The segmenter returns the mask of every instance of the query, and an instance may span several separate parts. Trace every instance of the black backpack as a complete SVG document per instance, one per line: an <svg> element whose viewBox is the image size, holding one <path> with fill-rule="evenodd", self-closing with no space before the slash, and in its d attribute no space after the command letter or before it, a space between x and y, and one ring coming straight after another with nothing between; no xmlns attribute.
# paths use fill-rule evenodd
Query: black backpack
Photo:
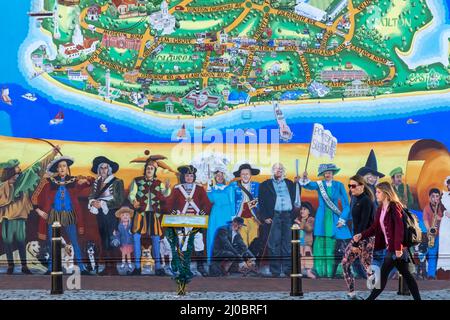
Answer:
<svg viewBox="0 0 450 320"><path fill-rule="evenodd" d="M402 244L405 246L410 247L416 246L422 242L422 231L419 225L418 217L407 209L408 208L403 208L402 213L402 217L404 229L404 235Z"/></svg>

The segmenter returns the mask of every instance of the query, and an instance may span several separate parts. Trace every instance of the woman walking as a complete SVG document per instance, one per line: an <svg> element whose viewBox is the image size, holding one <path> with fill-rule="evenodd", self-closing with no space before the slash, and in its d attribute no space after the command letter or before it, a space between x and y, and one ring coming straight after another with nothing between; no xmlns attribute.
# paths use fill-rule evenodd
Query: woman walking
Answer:
<svg viewBox="0 0 450 320"><path fill-rule="evenodd" d="M348 186L352 200L352 207L351 211L353 224L353 234L359 234L368 229L371 225L373 221L374 211L374 204L375 196L363 177L359 175L351 176ZM374 276L371 270L371 264L373 256L373 251L375 239L372 235L371 237L357 242L352 240L346 247L342 263L344 278L348 288L347 297L351 300L358 300L355 290L355 279L350 269L355 260L358 258L365 270L369 279Z"/></svg>
<svg viewBox="0 0 450 320"><path fill-rule="evenodd" d="M389 273L395 267L404 278L412 295L415 300L421 300L419 290L416 281L408 269L409 256L408 249L402 245L404 233L404 228L402 218L402 211L403 207L399 199L391 185L385 181L376 186L376 196L377 200L380 204L374 221L370 228L354 236L353 239L356 243L375 235L375 250L386 249L386 253L381 270L381 274L380 287L373 289L367 300L375 300L384 289L387 283Z"/></svg>

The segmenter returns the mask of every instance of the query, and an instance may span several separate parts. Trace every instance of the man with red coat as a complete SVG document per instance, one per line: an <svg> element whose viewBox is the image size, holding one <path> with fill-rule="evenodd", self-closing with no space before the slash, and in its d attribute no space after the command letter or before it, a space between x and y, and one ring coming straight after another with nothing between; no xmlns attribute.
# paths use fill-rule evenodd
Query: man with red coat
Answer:
<svg viewBox="0 0 450 320"><path fill-rule="evenodd" d="M55 159L47 165L47 173L51 175L57 173L48 179L43 179L33 196L33 203L37 212L40 216L38 236L41 240L47 240L51 247L52 231L52 226L53 222L59 222L66 232L74 249L75 259L82 274L89 274L85 266L82 262L81 250L78 243L77 234L77 227L80 235L84 235L84 224L81 207L78 198L82 192L88 192L90 183L87 179L71 176L69 173L69 167L75 162L72 158L63 156ZM47 274L50 274L52 267L52 259L50 256Z"/></svg>
<svg viewBox="0 0 450 320"><path fill-rule="evenodd" d="M187 214L200 215L209 215L212 206L202 185L195 182L197 169L191 165L186 165L178 168L181 183L175 186L171 195L167 203L167 208L170 213L181 215ZM197 261L197 269L203 277L208 275L204 267L203 255L205 246L204 243L204 236L202 232L195 233L194 242L194 256L201 257ZM179 235L180 242L184 240L183 251L187 251L187 241L188 235L192 228L184 228L184 233L181 229Z"/></svg>

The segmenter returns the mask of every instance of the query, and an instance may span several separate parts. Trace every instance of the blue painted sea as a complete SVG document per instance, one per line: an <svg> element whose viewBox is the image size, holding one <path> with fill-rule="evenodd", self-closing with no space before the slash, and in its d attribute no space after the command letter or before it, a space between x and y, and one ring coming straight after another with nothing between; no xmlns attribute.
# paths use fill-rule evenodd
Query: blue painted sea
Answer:
<svg viewBox="0 0 450 320"><path fill-rule="evenodd" d="M30 19L26 14L30 7L30 0L20 0L3 2L3 14L0 23L0 37L7 46L0 51L0 87L9 87L13 105L9 106L0 101L0 135L23 137L37 137L53 139L85 141L138 142L172 142L171 137L184 122L188 130L192 133L194 128L193 120L165 120L115 106L108 106L97 100L81 98L55 87L41 79L29 80L19 66L21 57L19 53L22 44L28 35ZM393 100L390 108L390 99L383 102L341 103L331 106L281 107L294 134L291 143L309 143L313 122L320 122L336 136L340 142L368 142L419 139L435 139L450 147L450 136L448 132L448 120L450 116L450 105L448 97L438 97L426 101L426 98ZM276 125L272 109L269 107L252 109L252 119L246 120L241 118L240 111L204 120L205 130L216 128L222 132L232 128L275 129ZM64 124L50 127L49 122L59 111L63 111L65 116ZM38 99L35 103L20 97L27 92L35 93ZM446 20L450 22L449 0L446 0ZM108 130L107 134L100 129L100 124L104 124ZM406 124L411 117L418 124Z"/></svg>

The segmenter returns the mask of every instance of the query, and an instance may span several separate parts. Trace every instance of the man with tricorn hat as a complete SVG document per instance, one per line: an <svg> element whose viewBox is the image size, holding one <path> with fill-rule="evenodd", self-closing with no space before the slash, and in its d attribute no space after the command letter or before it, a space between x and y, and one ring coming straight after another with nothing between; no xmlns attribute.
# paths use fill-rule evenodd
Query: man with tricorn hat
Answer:
<svg viewBox="0 0 450 320"><path fill-rule="evenodd" d="M115 274L115 269L113 261L114 256L114 248L111 244L111 238L117 226L117 220L114 213L119 209L125 200L123 180L119 179L113 175L119 170L119 164L103 156L98 156L93 161L91 172L97 174L97 177L93 183L89 197L88 208L92 214L96 215L97 222L99 233L101 240L101 253L100 257L105 260L105 269L100 274Z"/></svg>
<svg viewBox="0 0 450 320"><path fill-rule="evenodd" d="M69 168L74 163L74 159L66 156L61 156L50 162L47 167L47 173L52 176L42 180L32 198L37 211L41 218L40 220L38 236L41 240L48 240L50 248L52 235L52 223L59 222L66 232L74 249L75 259L81 271L81 274L89 274L85 266L82 262L81 250L78 243L77 230L80 235L84 235L84 221L80 204L78 198L88 193L91 182L87 179L83 177L77 177L70 175ZM47 274L49 274L51 269L52 258L50 256Z"/></svg>
<svg viewBox="0 0 450 320"><path fill-rule="evenodd" d="M196 175L197 169L191 165L185 165L178 168L180 182L181 183L175 186L167 204L167 209L173 214L182 215L186 214L197 215L210 215L211 205L205 190L201 184L196 183ZM194 256L198 257L197 264L197 269L203 277L207 275L204 265L204 252L205 246L202 232L197 232L194 237ZM184 243L182 248L183 252L187 250L187 238L192 228L184 228L179 230L179 237L180 243Z"/></svg>
<svg viewBox="0 0 450 320"><path fill-rule="evenodd" d="M342 259L343 254L351 235L347 222L350 218L350 209L346 191L344 185L340 182L334 180L334 176L341 170L334 164L320 164L318 171L318 176L324 179L315 182L308 179L308 175L306 171L299 182L305 189L318 191L319 205L316 213L314 231L315 240L313 246L313 251L316 258L314 260L314 267L317 273L321 277L335 277L338 265ZM338 207L340 201L342 209Z"/></svg>
<svg viewBox="0 0 450 320"><path fill-rule="evenodd" d="M404 174L401 167L397 167L390 172L390 176L392 181L392 185L400 200L406 208L416 209L415 207L415 203L414 198L410 190L410 188L408 184L404 183L402 181Z"/></svg>
<svg viewBox="0 0 450 320"><path fill-rule="evenodd" d="M170 194L170 183L168 179L164 184L157 177L157 170L161 161L167 158L161 155L153 155L149 156L148 150L146 153L147 157L145 161L143 176L136 177L132 181L128 198L135 211L132 222L131 232L133 233L134 243L135 266L132 275L137 275L141 274L141 265L140 261L141 255L141 237L149 237L152 241L152 254L155 261L155 275L164 275L165 273L161 266L159 245L161 237L163 233L161 225L161 216L166 199ZM131 162L141 162L142 160L136 159Z"/></svg>
<svg viewBox="0 0 450 320"><path fill-rule="evenodd" d="M27 274L32 274L27 266L26 255L26 222L30 213L33 209L31 198L32 194L38 185L42 177L49 162L52 161L58 152L59 148L55 147L43 160L36 162L23 171L20 169L20 162L16 159L12 159L0 164L0 222L2 225L2 240L6 253L8 264L7 274L13 274L14 270L13 249L14 241L17 246L22 266L22 273Z"/></svg>
<svg viewBox="0 0 450 320"><path fill-rule="evenodd" d="M244 242L248 247L258 236L259 226L261 223L258 218L258 205L259 183L257 182L251 181L252 176L260 174L260 170L252 167L249 163L242 163L237 170L233 173L235 177L240 179L231 183L229 187L233 189L231 203L235 205L234 215L243 218L246 226L239 230Z"/></svg>

